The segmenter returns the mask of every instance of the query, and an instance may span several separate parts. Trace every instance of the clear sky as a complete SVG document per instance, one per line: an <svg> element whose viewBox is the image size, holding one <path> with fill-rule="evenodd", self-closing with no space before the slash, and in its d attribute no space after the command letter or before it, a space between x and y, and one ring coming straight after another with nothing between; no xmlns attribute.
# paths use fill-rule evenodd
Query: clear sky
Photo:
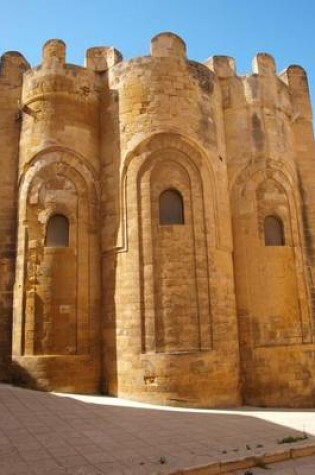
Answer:
<svg viewBox="0 0 315 475"><path fill-rule="evenodd" d="M125 0L0 0L0 53L10 50L17 50L23 53L31 64L36 66L40 61L42 44L49 38L62 38L67 44L67 60L72 63L83 64L85 51L88 47L104 45L114 46L122 52L125 58L148 54L151 36L163 31L172 31L181 36L187 44L188 55L191 59L202 61L215 54L233 56L236 60L238 73L250 72L252 57L258 52L267 52L275 56L278 72L291 64L299 64L307 70L312 94L313 107L315 111L315 0Z"/></svg>

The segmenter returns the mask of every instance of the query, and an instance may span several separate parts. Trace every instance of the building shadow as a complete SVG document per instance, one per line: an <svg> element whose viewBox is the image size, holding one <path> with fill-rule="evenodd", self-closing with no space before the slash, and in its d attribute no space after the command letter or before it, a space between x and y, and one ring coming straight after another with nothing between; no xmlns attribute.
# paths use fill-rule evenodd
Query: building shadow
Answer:
<svg viewBox="0 0 315 475"><path fill-rule="evenodd" d="M33 391L0 384L0 407L1 429L4 434L8 433L13 444L16 435L20 437L26 431L30 440L37 440L40 444L40 450L49 457L54 453L53 447L63 447L63 457L67 457L67 446L71 456L80 458L81 464L76 465L77 473L81 475L89 464L99 469L101 473L135 473L139 474L172 473L176 470L194 466L204 466L211 463L236 460L247 457L259 458L267 454L273 454L315 443L315 417L310 410L299 410L248 408L241 408L234 410L217 410L193 409L145 405L113 398L46 393Z"/></svg>

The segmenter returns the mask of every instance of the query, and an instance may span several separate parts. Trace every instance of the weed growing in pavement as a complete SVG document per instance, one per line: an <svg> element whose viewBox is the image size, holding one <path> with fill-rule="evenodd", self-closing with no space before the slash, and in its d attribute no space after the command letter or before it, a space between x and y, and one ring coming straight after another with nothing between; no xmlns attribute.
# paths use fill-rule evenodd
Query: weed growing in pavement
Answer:
<svg viewBox="0 0 315 475"><path fill-rule="evenodd" d="M259 458L258 457L255 461L255 467L263 469L269 469L268 465L261 459Z"/></svg>
<svg viewBox="0 0 315 475"><path fill-rule="evenodd" d="M278 444L284 444L293 443L305 440L308 438L308 435L305 433L304 432L302 436L289 436L282 438L284 439L278 440Z"/></svg>

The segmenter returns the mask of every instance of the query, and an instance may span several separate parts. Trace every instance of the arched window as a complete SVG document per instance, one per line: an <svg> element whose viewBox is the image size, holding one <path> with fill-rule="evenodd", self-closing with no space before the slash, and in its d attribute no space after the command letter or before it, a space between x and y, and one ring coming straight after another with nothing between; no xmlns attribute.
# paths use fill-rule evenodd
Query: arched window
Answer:
<svg viewBox="0 0 315 475"><path fill-rule="evenodd" d="M270 215L265 217L264 224L264 237L266 246L282 246L285 244L284 235L283 224L280 218Z"/></svg>
<svg viewBox="0 0 315 475"><path fill-rule="evenodd" d="M184 217L183 200L181 194L177 191L173 189L167 189L160 194L159 201L159 223L163 225L184 224Z"/></svg>
<svg viewBox="0 0 315 475"><path fill-rule="evenodd" d="M69 223L68 219L64 216L60 214L56 214L50 218L47 226L45 244L48 247L69 247Z"/></svg>

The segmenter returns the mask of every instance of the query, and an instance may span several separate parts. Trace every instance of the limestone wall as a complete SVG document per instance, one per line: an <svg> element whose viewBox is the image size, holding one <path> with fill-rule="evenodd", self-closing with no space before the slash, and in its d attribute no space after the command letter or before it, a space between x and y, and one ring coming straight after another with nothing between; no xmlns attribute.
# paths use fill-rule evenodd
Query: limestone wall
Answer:
<svg viewBox="0 0 315 475"><path fill-rule="evenodd" d="M199 406L223 406L241 404L314 406L314 294L315 179L312 117L305 70L295 65L278 75L272 56L261 53L255 57L250 75L238 76L233 58L216 56L201 64L187 58L185 42L173 33L161 33L152 39L150 55L125 61L114 47L94 47L87 50L84 68L67 63L64 42L52 39L44 45L42 63L31 69L19 53L7 53L2 57L0 75L0 135L2 172L0 180L0 380L7 380L11 371L15 383L47 390L98 392L154 402ZM166 191L178 205L176 220L170 203L165 221L161 210ZM14 308L12 321L12 295L14 282Z"/></svg>
<svg viewBox="0 0 315 475"><path fill-rule="evenodd" d="M232 248L221 108L221 94L215 77L208 67L186 60L184 43L175 35L166 33L153 38L150 56L116 64L108 73L108 95L102 109L102 240L103 262L104 379L111 394L162 402L196 405L216 405L237 404L239 400L238 346L231 253ZM165 189L175 189L181 194L184 206L184 225L162 225L159 221L159 196Z"/></svg>
<svg viewBox="0 0 315 475"><path fill-rule="evenodd" d="M0 60L0 163L1 172L0 177L0 380L9 380L11 350L12 304L15 263L16 241L17 185L17 178L19 147L19 140L21 121L19 106L21 95L23 73L29 66L21 54L14 52L8 52L3 55Z"/></svg>
<svg viewBox="0 0 315 475"><path fill-rule="evenodd" d="M233 232L236 297L239 326L244 403L263 405L313 405L313 389L314 363L310 344L314 341L314 318L311 295L313 286L311 269L312 263L305 225L307 219L309 235L313 235L312 221L308 219L309 209L305 210L303 186L304 180L301 175L300 160L296 139L295 123L302 121L296 114L295 101L303 95L303 107L310 102L305 96L305 85L292 87L283 79L287 76L292 77L292 70L277 77L274 59L266 54L258 54L253 61L253 75L237 77L233 60L223 57L214 58L208 63L220 77L223 101ZM266 246L264 224L267 216L275 216L282 223L284 246ZM310 158L314 149L314 144L310 123L310 111L308 107L307 114L307 133L303 138L303 166L307 155L308 183L313 182L315 176Z"/></svg>
<svg viewBox="0 0 315 475"><path fill-rule="evenodd" d="M95 392L99 389L100 367L100 273L99 250L99 118L98 79L93 70L65 64L65 45L59 40L52 40L44 45L42 64L25 75L22 94L23 122L20 144L19 179L19 208L18 247L15 291L13 341L14 380L21 384L26 384L45 389L55 389L68 391ZM68 221L68 242L64 247L46 242L50 219L60 215Z"/></svg>

